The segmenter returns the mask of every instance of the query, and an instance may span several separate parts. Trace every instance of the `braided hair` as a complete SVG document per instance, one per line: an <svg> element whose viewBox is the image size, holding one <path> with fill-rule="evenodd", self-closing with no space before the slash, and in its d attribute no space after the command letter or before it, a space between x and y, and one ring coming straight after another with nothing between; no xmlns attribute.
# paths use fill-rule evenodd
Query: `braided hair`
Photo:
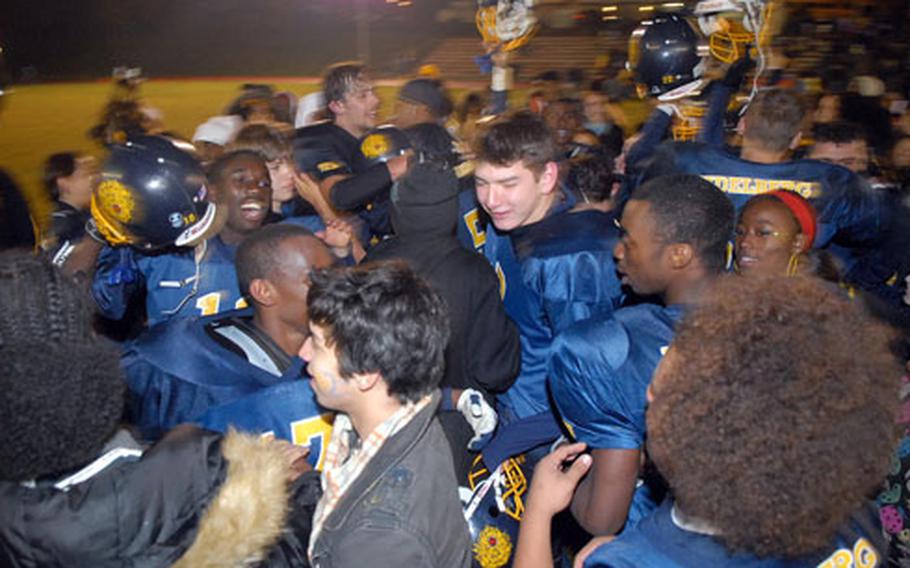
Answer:
<svg viewBox="0 0 910 568"><path fill-rule="evenodd" d="M0 305L4 310L4 317L0 319L0 469L0 480L19 481L61 474L93 460L115 432L123 411L124 385L116 352L97 338L91 330L91 304L82 289L43 259L24 251L0 252Z"/></svg>

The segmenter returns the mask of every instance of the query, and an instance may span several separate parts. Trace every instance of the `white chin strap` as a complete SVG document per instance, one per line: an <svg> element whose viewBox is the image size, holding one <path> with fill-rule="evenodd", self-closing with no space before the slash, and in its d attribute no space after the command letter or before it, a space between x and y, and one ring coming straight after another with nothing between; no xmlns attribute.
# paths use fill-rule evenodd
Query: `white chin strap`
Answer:
<svg viewBox="0 0 910 568"><path fill-rule="evenodd" d="M175 241L175 245L179 247L186 246L192 246L198 243L199 237L203 237L211 226L215 219L217 208L213 203L208 203L206 210L199 222L192 225L182 232Z"/></svg>
<svg viewBox="0 0 910 568"><path fill-rule="evenodd" d="M677 100L683 98L694 96L700 93L701 89L705 82L703 79L696 79L695 81L688 83L661 95L657 97L657 100L661 102L665 102Z"/></svg>

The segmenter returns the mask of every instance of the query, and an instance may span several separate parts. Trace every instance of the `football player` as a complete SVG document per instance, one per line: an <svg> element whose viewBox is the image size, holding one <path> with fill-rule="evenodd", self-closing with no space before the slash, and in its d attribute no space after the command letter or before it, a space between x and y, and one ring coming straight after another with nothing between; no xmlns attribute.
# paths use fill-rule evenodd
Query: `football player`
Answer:
<svg viewBox="0 0 910 568"><path fill-rule="evenodd" d="M361 155L360 139L377 124L380 101L365 67L361 63L347 62L330 66L324 76L322 86L327 108L333 119L302 128L295 133L294 156L299 170L308 173L319 182L320 189L330 205L337 209L355 212L362 218L372 237L391 233L388 216L388 190L391 184L405 173L408 159L404 156L396 156L388 160L371 163Z"/></svg>
<svg viewBox="0 0 910 568"><path fill-rule="evenodd" d="M650 389L647 415L649 452L674 494L653 515L598 549L596 539L578 556L576 565L585 567L656 566L671 568L686 566L736 567L747 566L886 566L878 510L863 501L881 486L881 478L894 454L899 384L889 379L899 374L884 333L829 288L812 278L778 279L768 282L728 279L680 324L670 350L656 371ZM887 507L881 508L881 522L892 520Z"/></svg>
<svg viewBox="0 0 910 568"><path fill-rule="evenodd" d="M557 163L558 151L553 134L540 118L526 112L495 123L480 138L477 145L475 179L477 200L492 220L486 227L485 255L500 279L500 291L508 314L519 328L522 347L521 371L514 385L497 400L504 423L551 413L546 392L546 364L552 339L575 321L589 317L609 315L621 303L622 293L611 255L618 236L613 224L589 223L589 216L569 214L576 201L560 182Z"/></svg>
<svg viewBox="0 0 910 568"><path fill-rule="evenodd" d="M94 157L67 152L60 152L47 157L44 167L44 185L47 193L54 203L54 210L51 215L51 223L50 234L42 240L41 247L51 255L53 263L59 266L65 265L67 259L85 235L85 226L90 217L89 208L93 189L98 180L98 165Z"/></svg>
<svg viewBox="0 0 910 568"><path fill-rule="evenodd" d="M752 195L780 189L795 191L810 201L819 213L819 230L814 245L817 249L835 241L858 243L875 241L887 226L888 218L881 198L866 190L858 177L847 169L811 160L789 160L790 152L797 147L802 136L800 128L803 117L802 104L794 93L778 89L772 89L758 93L739 122L738 130L742 135L742 149L737 156L720 147L693 143L669 144L658 149L643 179L667 173L690 173L699 175L713 183L728 195L738 211ZM725 96L712 97L709 115L726 108Z"/></svg>
<svg viewBox="0 0 910 568"><path fill-rule="evenodd" d="M333 258L324 244L301 226L281 224L267 226L254 233L239 246L237 253L237 274L239 288L252 305L252 309L231 311L203 318L179 318L154 327L126 348L122 361L130 391L128 416L147 440L154 440L179 423L200 420L208 427L223 430L231 424L245 429L266 432L310 446L309 439L315 436L314 458L318 456L318 434L326 434L331 426L313 400L308 381L300 381L303 363L297 354L309 332L306 302L310 270L331 265ZM270 408L261 402L261 400L282 400L285 406ZM267 389L273 385L281 385L280 396ZM238 401L255 393L258 399Z"/></svg>
<svg viewBox="0 0 910 568"><path fill-rule="evenodd" d="M192 157L162 138L144 137L127 146L115 148L102 173L102 179L93 196L93 217L108 244L129 246L105 246L99 255L92 291L102 314L115 321L123 318L132 299L144 289L148 325L174 317L194 315L209 315L246 305L237 287L234 259L237 247L243 239L263 224L271 206L271 188L268 170L261 156L251 151L231 152L216 160L210 168L207 185L201 169ZM196 210L180 211L178 203L169 202L178 192L167 188L181 182L193 188ZM218 230L213 207L205 201L218 201L223 226ZM171 234L183 230L176 239ZM216 235L204 238L216 230Z"/></svg>
<svg viewBox="0 0 910 568"><path fill-rule="evenodd" d="M621 218L622 236L614 251L623 281L639 296L657 296L664 305L642 304L614 311L612 317L587 319L565 330L554 340L549 363L550 391L559 415L573 440L586 443L594 459L590 472L576 490L570 509L580 525L593 535L614 534L645 516L659 501L660 484L642 468L645 434L646 391L653 372L673 337L673 327L687 307L697 302L724 268L727 239L733 230L734 210L726 196L711 184L693 175L660 177L638 188L626 205Z"/></svg>

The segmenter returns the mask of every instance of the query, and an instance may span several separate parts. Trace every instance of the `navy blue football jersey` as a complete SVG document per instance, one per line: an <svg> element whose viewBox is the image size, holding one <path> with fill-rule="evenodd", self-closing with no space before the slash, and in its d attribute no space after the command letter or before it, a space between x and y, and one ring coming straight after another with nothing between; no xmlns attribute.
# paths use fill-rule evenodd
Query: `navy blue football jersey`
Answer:
<svg viewBox="0 0 910 568"><path fill-rule="evenodd" d="M473 188L459 193L458 198L460 217L460 221L457 226L456 234L462 246L470 250L475 250L482 253L486 240L486 228L489 220L476 199L476 194Z"/></svg>
<svg viewBox="0 0 910 568"><path fill-rule="evenodd" d="M202 249L178 249L156 254L144 254L130 247L104 247L100 253L92 286L92 293L102 314L118 321L124 316L131 299L144 288L146 292L146 309L149 326L169 319L188 316L206 316L247 306L239 291L234 263L237 247L226 244L217 236L208 240L197 264L195 256Z"/></svg>
<svg viewBox="0 0 910 568"><path fill-rule="evenodd" d="M373 167L378 167L385 171L386 186L370 202L352 209L363 221L368 229L370 235L385 235L391 233L389 195L391 179L384 165L371 166L361 152L359 140L344 129L328 121L297 129L293 142L293 155L299 169L307 173L320 182L330 177L339 175L354 176L364 174Z"/></svg>
<svg viewBox="0 0 910 568"><path fill-rule="evenodd" d="M738 212L752 196L775 190L794 191L810 201L818 212L818 232L813 245L817 248L825 247L836 235L841 243L850 244L874 241L879 238L888 221L888 214L881 196L866 186L860 178L845 168L814 160L799 160L770 164L746 161L720 148L698 143L685 142L662 145L652 160L652 166L644 176L649 179L657 175L668 173L685 173L696 174L709 181L726 193Z"/></svg>
<svg viewBox="0 0 910 568"><path fill-rule="evenodd" d="M500 232L490 223L485 230L484 253L500 280L500 291L507 314L519 328L522 351L521 370L515 384L497 400L506 409L506 417L523 418L551 410L546 391L547 363L553 338L577 321L593 317L607 317L620 306L623 296L612 253L619 234L610 215L592 211L569 214L567 207L537 223L505 233Z"/></svg>
<svg viewBox="0 0 910 568"><path fill-rule="evenodd" d="M828 549L817 554L793 559L769 557L761 558L745 553L732 554L716 539L708 535L692 532L681 528L674 519L672 499L667 499L653 514L612 541L597 548L585 561L584 568L673 568L696 567L727 568L798 568L882 567L885 558L875 544L881 536L873 533L875 516L868 510L861 511L842 528Z"/></svg>
<svg viewBox="0 0 910 568"><path fill-rule="evenodd" d="M145 439L154 440L177 424L196 420L211 407L230 402L275 384L299 380L303 366L302 359L287 357L286 365L277 365L269 354L256 346L233 326L224 324L232 318L251 318L251 309L202 318L179 318L154 326L125 348L121 361L128 385L128 419L137 426ZM241 351L229 346L241 345Z"/></svg>
<svg viewBox="0 0 910 568"><path fill-rule="evenodd" d="M223 432L232 427L242 431L283 439L297 445L309 447L308 461L317 471L322 469L334 419L334 413L319 406L308 379L300 378L262 389L231 402L212 407L199 418L198 422L204 428Z"/></svg>
<svg viewBox="0 0 910 568"><path fill-rule="evenodd" d="M572 438L587 444L590 449L644 449L646 435L647 389L657 365L672 341L674 325L683 314L682 306L661 307L653 304L641 304L617 310L612 318L587 320L573 325L555 340L549 366L550 391L560 418ZM644 482L636 486L625 527L633 526L653 510L663 487L652 487L652 483Z"/></svg>

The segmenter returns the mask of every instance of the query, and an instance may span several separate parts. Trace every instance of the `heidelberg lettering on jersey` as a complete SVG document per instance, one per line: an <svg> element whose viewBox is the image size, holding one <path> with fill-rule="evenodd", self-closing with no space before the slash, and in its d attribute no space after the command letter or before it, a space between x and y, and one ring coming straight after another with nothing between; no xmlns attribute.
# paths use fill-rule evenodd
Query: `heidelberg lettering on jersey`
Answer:
<svg viewBox="0 0 910 568"><path fill-rule="evenodd" d="M739 176L715 175L702 175L701 177L726 193L748 195L757 195L776 190L784 190L793 191L807 199L817 198L821 193L821 184L817 182L789 180L783 179L768 179Z"/></svg>

